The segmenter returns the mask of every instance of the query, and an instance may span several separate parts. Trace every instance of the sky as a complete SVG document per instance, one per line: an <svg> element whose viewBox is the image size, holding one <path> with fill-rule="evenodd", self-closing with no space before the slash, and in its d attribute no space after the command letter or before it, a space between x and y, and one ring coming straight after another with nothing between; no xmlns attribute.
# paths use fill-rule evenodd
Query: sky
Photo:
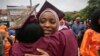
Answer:
<svg viewBox="0 0 100 56"><path fill-rule="evenodd" d="M88 5L88 0L47 0L48 1L59 9L64 12L71 11L78 11L84 8ZM30 5L30 0L0 0L0 9L6 9L7 7L7 5L14 6L25 6ZM37 11L39 11L45 1L45 0L32 0L32 5L35 5L39 3L40 4L37 8Z"/></svg>

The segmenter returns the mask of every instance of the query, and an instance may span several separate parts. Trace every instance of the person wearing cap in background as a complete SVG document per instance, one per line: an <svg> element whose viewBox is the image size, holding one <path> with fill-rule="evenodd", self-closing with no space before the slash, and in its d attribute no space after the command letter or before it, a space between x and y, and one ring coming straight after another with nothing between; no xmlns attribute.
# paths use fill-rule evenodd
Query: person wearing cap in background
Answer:
<svg viewBox="0 0 100 56"><path fill-rule="evenodd" d="M27 24L26 22L27 22L27 19L23 26L21 28L17 29L16 30L16 39L19 41L12 46L10 55L13 56L37 56L35 55L42 56L40 55L45 56L77 56L77 52L78 54L77 49L78 49L77 42L74 35L73 34L70 30L66 29L67 28L60 30L62 31L58 31L59 23L59 19L61 19L64 15L64 14L52 5L47 1L46 1L43 6L39 12L37 16L38 19L39 17L39 21L40 25L35 23L31 23ZM47 26L49 25L50 27ZM49 10L48 8L49 6Z"/></svg>
<svg viewBox="0 0 100 56"><path fill-rule="evenodd" d="M100 9L96 9L91 16L91 24L90 28L86 30L83 38L80 50L81 55L84 56L100 56Z"/></svg>

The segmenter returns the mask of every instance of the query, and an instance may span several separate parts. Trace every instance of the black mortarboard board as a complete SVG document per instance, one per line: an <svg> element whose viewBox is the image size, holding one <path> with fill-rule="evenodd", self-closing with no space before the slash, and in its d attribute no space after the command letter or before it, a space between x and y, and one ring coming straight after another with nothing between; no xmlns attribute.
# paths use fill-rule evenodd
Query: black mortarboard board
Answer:
<svg viewBox="0 0 100 56"><path fill-rule="evenodd" d="M38 19L40 15L45 9L49 8L55 11L57 14L59 18L60 19L64 17L65 15L65 14L54 6L50 3L47 1L46 0L44 4L38 13L37 16Z"/></svg>
<svg viewBox="0 0 100 56"><path fill-rule="evenodd" d="M31 14L35 11L36 7L40 4L35 5L33 8L30 9L30 8L25 11L25 12L21 17L14 21L14 23L11 27L10 25L10 28L17 29L24 27L26 25L35 21L35 15L33 15Z"/></svg>

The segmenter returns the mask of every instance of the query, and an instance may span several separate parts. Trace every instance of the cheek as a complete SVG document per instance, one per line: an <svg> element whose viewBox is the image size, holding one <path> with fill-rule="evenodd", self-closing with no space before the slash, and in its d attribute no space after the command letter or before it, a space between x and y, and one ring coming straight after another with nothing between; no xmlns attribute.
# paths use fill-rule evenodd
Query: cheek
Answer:
<svg viewBox="0 0 100 56"><path fill-rule="evenodd" d="M40 23L40 26L43 28L44 27L43 24Z"/></svg>
<svg viewBox="0 0 100 56"><path fill-rule="evenodd" d="M56 24L52 25L52 28L53 32L57 31L58 30L58 26L59 25Z"/></svg>
<svg viewBox="0 0 100 56"><path fill-rule="evenodd" d="M56 24L50 24L50 26L48 28L52 30L52 33L56 31L58 31L59 25L59 23L54 23ZM40 25L44 30L46 28L45 25L40 23Z"/></svg>

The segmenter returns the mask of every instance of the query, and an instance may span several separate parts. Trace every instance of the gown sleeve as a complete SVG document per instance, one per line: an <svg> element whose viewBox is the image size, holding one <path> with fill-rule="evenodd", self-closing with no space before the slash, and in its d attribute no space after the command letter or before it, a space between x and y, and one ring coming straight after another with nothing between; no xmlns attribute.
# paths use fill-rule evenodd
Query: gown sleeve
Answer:
<svg viewBox="0 0 100 56"><path fill-rule="evenodd" d="M51 37L49 38L51 39L49 45L49 50L52 51L52 56L77 56L78 52L77 49L78 51L78 47L77 42L73 33L74 32L69 31L71 30L64 29L55 34Z"/></svg>
<svg viewBox="0 0 100 56"><path fill-rule="evenodd" d="M64 50L63 48L64 53L63 51L63 56L77 56L78 52L78 46L77 41L73 32L69 29L64 29L61 31L61 35L65 36L63 37L62 38L62 43L65 43L63 44L64 46Z"/></svg>

